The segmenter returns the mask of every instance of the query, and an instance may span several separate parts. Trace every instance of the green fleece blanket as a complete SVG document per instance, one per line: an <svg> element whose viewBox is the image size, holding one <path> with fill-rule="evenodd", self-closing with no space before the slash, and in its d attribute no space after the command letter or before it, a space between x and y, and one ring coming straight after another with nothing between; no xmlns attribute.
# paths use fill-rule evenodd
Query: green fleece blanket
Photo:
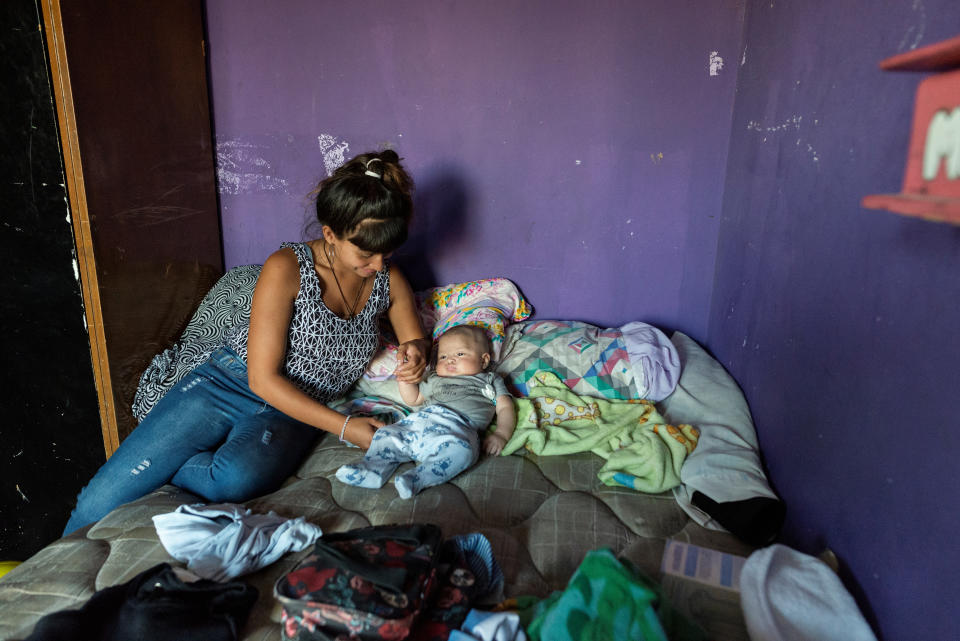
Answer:
<svg viewBox="0 0 960 641"><path fill-rule="evenodd" d="M515 399L518 426L503 451L504 456L523 448L544 456L590 451L607 460L597 475L605 485L618 485L649 493L659 493L680 485L680 469L686 457L696 447L698 432L689 425L668 425L652 403L644 400L621 401L579 396L574 393L553 372L539 371L530 383L528 397Z"/></svg>

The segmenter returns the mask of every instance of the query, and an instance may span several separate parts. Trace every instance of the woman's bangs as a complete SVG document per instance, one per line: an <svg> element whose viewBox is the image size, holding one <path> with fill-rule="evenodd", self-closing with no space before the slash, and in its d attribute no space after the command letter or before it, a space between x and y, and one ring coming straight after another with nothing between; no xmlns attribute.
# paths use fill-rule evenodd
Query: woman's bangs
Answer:
<svg viewBox="0 0 960 641"><path fill-rule="evenodd" d="M408 227L407 223L402 217L393 217L385 219L365 219L346 239L362 250L376 254L385 254L393 252L401 246L407 239Z"/></svg>

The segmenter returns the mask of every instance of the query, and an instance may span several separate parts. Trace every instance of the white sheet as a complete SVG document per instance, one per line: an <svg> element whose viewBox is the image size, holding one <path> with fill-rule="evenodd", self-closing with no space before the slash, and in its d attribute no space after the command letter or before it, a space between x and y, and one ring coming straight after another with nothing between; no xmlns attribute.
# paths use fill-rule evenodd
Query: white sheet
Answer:
<svg viewBox="0 0 960 641"><path fill-rule="evenodd" d="M760 461L757 437L748 405L738 385L717 360L712 357L695 341L681 332L675 332L670 339L676 347L683 368L676 391L660 404L661 413L672 423L687 423L700 429L700 437L696 449L687 458L681 471L682 484L673 490L676 501L696 522L710 529L724 530L714 519L691 503L693 492L698 491L719 503L759 497L778 498L770 487Z"/></svg>

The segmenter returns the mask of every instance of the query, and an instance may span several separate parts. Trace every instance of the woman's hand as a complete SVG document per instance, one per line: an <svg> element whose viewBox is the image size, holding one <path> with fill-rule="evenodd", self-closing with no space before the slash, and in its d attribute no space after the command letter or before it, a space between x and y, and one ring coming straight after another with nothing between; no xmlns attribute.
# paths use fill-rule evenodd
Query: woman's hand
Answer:
<svg viewBox="0 0 960 641"><path fill-rule="evenodd" d="M399 382L415 384L420 382L426 367L430 349L431 341L425 338L420 338L401 343L398 348L397 355L398 364L394 374Z"/></svg>
<svg viewBox="0 0 960 641"><path fill-rule="evenodd" d="M343 435L343 439L365 450L369 449L373 437L376 430L385 425L384 423L371 417L357 416L351 416L347 422Z"/></svg>

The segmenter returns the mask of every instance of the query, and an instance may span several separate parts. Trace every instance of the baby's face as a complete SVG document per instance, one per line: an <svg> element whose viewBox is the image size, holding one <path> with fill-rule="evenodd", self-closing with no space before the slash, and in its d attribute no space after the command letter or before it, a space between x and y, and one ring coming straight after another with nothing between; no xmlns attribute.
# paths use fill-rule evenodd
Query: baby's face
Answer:
<svg viewBox="0 0 960 641"><path fill-rule="evenodd" d="M466 336L454 334L449 336L444 336L438 341L436 374L440 376L474 375L482 372L490 360L490 355L480 350L475 342Z"/></svg>

